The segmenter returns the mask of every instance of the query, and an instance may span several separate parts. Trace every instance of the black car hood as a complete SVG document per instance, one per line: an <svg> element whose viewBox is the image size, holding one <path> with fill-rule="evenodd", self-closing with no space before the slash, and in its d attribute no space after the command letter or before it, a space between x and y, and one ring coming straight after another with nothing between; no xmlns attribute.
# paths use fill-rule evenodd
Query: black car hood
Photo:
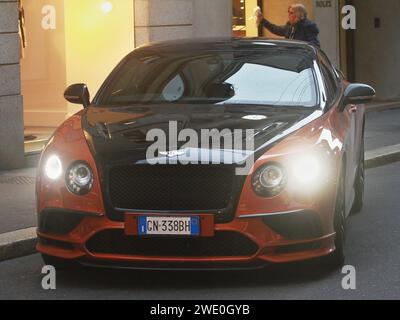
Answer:
<svg viewBox="0 0 400 320"><path fill-rule="evenodd" d="M221 130L228 129L232 132L236 129L254 129L254 152L262 150L320 116L323 112L314 108L286 107L273 107L250 105L180 105L162 104L160 105L145 105L117 107L90 106L84 114L82 119L82 123L86 138L91 148L96 161L106 164L121 162L144 161L146 157L146 151L155 141L146 141L146 135L150 129L160 129L165 132L168 142L169 126L171 121L176 121L178 134L182 129L192 129L199 132L203 129L214 129ZM182 142L177 145L178 149L186 142ZM243 140L247 138L244 133Z"/></svg>

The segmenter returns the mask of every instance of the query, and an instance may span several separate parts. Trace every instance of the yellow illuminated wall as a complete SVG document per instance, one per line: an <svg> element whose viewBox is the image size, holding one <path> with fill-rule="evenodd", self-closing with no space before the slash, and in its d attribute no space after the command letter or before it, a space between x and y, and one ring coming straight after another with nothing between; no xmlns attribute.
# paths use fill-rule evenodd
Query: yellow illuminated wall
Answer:
<svg viewBox="0 0 400 320"><path fill-rule="evenodd" d="M63 97L63 91L66 85L65 52L65 37L63 9L64 5L63 0L23 0L22 3L24 7L25 15L25 25L27 42L27 46L24 50L24 56L21 60L21 87L24 104L24 121L26 127L34 126L49 127L57 126L64 121L67 113L67 104ZM47 5L51 5L55 8L56 16L56 28L47 30L42 28L41 20L43 19L42 8Z"/></svg>
<svg viewBox="0 0 400 320"><path fill-rule="evenodd" d="M253 17L254 11L254 9L258 6L257 4L257 0L247 0L245 1L246 15L246 36L249 37L257 37L258 35L258 29L254 20L249 18Z"/></svg>
<svg viewBox="0 0 400 320"><path fill-rule="evenodd" d="M83 82L88 85L92 97L93 97L106 77L121 59L134 49L134 5L132 0L112 0L108 1L100 0L64 0L66 55L67 84ZM68 109L69 115L80 109L79 106L69 105Z"/></svg>
<svg viewBox="0 0 400 320"><path fill-rule="evenodd" d="M63 97L63 93L67 85L79 82L88 83L92 98L103 81L117 63L134 48L134 0L22 0L25 12L27 39L27 47L24 51L24 57L21 62L22 93L24 97L24 110L25 126L55 127L61 124L67 116L72 114L82 108L78 106L67 104ZM42 22L46 15L42 10L47 6L54 7L54 28L42 28Z"/></svg>

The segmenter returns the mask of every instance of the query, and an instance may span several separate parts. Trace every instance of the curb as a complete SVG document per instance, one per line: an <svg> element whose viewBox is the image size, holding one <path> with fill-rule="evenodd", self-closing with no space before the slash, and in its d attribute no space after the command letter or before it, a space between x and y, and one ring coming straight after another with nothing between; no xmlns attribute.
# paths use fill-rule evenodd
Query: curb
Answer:
<svg viewBox="0 0 400 320"><path fill-rule="evenodd" d="M371 104L366 106L366 112L376 112L389 110L398 109L400 108L400 101L394 101L392 102L373 103Z"/></svg>
<svg viewBox="0 0 400 320"><path fill-rule="evenodd" d="M36 253L36 242L37 244L36 227L30 228L2 234L0 234L0 262L3 261L29 255ZM366 168L373 168L400 161L400 144L396 145L388 146L366 152L365 157L365 164Z"/></svg>
<svg viewBox="0 0 400 320"><path fill-rule="evenodd" d="M365 164L366 168L373 168L381 166L395 162L400 161L400 144L397 145L387 146L377 149L369 151L366 152Z"/></svg>
<svg viewBox="0 0 400 320"><path fill-rule="evenodd" d="M16 258L32 254L36 252L36 241L37 243L36 228L34 227L32 228L24 229L2 234L0 234L0 262L2 261Z"/></svg>

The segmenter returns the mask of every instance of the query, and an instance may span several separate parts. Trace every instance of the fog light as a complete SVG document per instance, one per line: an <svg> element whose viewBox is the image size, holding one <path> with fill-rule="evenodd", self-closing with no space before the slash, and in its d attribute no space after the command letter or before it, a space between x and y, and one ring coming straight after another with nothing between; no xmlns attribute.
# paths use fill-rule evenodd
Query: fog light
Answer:
<svg viewBox="0 0 400 320"><path fill-rule="evenodd" d="M55 155L51 155L47 160L45 164L44 171L47 177L52 180L56 180L60 178L62 174L62 165L61 161L59 157Z"/></svg>
<svg viewBox="0 0 400 320"><path fill-rule="evenodd" d="M87 163L83 162L76 162L70 167L66 176L66 184L69 190L73 193L79 195L83 195L87 193L91 190L93 183L93 175L92 171L90 167Z"/></svg>

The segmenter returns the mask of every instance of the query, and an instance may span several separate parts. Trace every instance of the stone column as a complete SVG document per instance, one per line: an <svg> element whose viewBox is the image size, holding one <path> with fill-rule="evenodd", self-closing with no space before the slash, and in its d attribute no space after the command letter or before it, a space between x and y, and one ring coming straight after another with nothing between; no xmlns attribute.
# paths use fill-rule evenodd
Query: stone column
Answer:
<svg viewBox="0 0 400 320"><path fill-rule="evenodd" d="M135 47L151 42L177 39L199 37L210 37L231 36L232 32L232 4L231 0L135 0Z"/></svg>
<svg viewBox="0 0 400 320"><path fill-rule="evenodd" d="M20 85L20 66L19 62L20 56L20 41L18 33L18 1L0 0L0 170L22 167L24 162L24 136L22 99Z"/></svg>
<svg viewBox="0 0 400 320"><path fill-rule="evenodd" d="M232 20L233 16L232 9L232 0L193 0L193 37L232 37Z"/></svg>
<svg viewBox="0 0 400 320"><path fill-rule="evenodd" d="M136 47L146 43L167 40L192 37L193 33L193 23L192 0L135 0L135 45Z"/></svg>

